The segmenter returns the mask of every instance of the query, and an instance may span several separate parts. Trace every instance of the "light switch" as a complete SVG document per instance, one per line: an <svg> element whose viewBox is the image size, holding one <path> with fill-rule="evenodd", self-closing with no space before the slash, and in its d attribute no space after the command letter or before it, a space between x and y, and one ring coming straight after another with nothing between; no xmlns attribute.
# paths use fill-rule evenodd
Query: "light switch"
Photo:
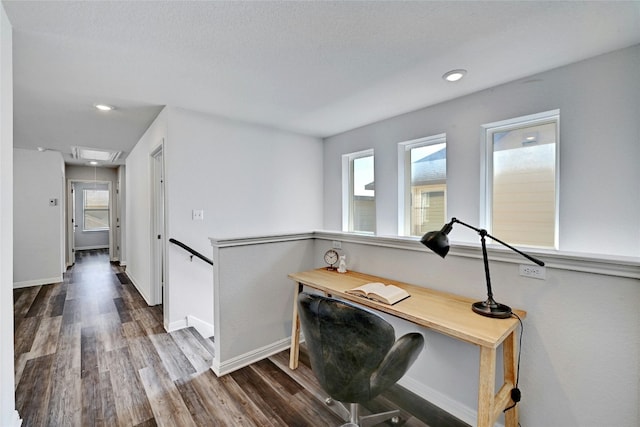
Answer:
<svg viewBox="0 0 640 427"><path fill-rule="evenodd" d="M192 219L194 220L198 220L202 221L204 218L204 211L202 210L193 210L192 213Z"/></svg>

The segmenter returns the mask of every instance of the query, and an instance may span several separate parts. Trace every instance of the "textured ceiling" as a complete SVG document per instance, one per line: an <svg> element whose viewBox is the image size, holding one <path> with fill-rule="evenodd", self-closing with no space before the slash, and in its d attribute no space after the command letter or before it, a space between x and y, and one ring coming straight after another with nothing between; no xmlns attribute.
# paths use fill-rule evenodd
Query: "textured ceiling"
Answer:
<svg viewBox="0 0 640 427"><path fill-rule="evenodd" d="M14 146L25 148L45 147L62 151L68 162L71 145L129 151L165 104L316 136L325 137L360 126L603 53L640 43L640 2L536 2L446 2L428 1L286 2L150 1L92 2L57 1L33 2L2 0L14 30ZM467 68L467 77L456 85L441 80L442 73L455 68ZM93 103L113 104L118 110L107 114L94 111Z"/></svg>

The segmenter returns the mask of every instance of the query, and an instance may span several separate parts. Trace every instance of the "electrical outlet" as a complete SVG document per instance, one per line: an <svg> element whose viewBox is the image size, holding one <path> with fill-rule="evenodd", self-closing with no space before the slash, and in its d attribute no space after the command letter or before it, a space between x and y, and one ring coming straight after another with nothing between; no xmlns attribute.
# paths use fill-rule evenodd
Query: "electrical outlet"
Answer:
<svg viewBox="0 0 640 427"><path fill-rule="evenodd" d="M535 279L546 280L546 267L537 265L519 264L519 274L524 277L535 278Z"/></svg>
<svg viewBox="0 0 640 427"><path fill-rule="evenodd" d="M332 247L335 249L341 249L341 242L339 241L333 241L332 243Z"/></svg>
<svg viewBox="0 0 640 427"><path fill-rule="evenodd" d="M204 211L202 210L193 210L192 213L192 219L194 220L198 220L202 221L204 218Z"/></svg>

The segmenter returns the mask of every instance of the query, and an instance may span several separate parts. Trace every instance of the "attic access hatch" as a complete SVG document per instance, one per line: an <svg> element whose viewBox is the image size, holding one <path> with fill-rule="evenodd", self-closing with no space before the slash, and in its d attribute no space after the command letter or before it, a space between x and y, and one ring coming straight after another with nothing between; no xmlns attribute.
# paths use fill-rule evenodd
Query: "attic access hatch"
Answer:
<svg viewBox="0 0 640 427"><path fill-rule="evenodd" d="M71 154L74 159L79 160L96 161L113 163L118 160L122 153L121 151L117 151L98 149L75 146L71 148Z"/></svg>

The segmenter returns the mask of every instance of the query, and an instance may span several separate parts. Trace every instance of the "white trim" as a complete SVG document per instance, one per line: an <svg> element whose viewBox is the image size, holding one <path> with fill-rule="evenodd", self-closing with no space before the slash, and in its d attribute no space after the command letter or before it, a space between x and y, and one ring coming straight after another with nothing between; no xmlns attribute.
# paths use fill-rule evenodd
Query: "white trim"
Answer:
<svg viewBox="0 0 640 427"><path fill-rule="evenodd" d="M223 248L228 247L251 245L280 242L311 239L314 238L314 232L301 232L299 233L292 233L257 236L252 236L233 238L209 238L210 241L213 247Z"/></svg>
<svg viewBox="0 0 640 427"><path fill-rule="evenodd" d="M446 133L443 133L435 135L398 143L398 235L403 236L407 236L411 235L411 154L411 149L444 143L446 149ZM445 219L447 210L445 198Z"/></svg>
<svg viewBox="0 0 640 427"><path fill-rule="evenodd" d="M70 221L76 215L73 211L72 191L74 183L92 183L107 184L109 195L109 228L102 230L93 230L96 231L104 231L108 232L108 245L110 261L114 261L114 242L115 236L114 227L116 214L113 203L115 193L113 181L109 180L92 180L71 178L67 178L66 198L67 200L67 213L65 221L67 246L67 250L65 255L67 266L73 265L75 261L74 249L83 250L87 249L80 249L75 247L74 226ZM85 247L88 249L101 249L105 247Z"/></svg>
<svg viewBox="0 0 640 427"><path fill-rule="evenodd" d="M151 239L149 259L151 271L151 279L150 300L155 304L163 304L163 318L168 318L170 300L164 296L169 295L167 261L167 225L166 180L166 174L164 138L160 138L160 143L149 152L150 192L151 197L150 228L150 235ZM156 237L160 235L160 240Z"/></svg>
<svg viewBox="0 0 640 427"><path fill-rule="evenodd" d="M59 283L63 282L63 276L56 276L58 277L44 278L31 280L19 282L13 282L13 288L15 289L36 286L47 285Z"/></svg>
<svg viewBox="0 0 640 427"><path fill-rule="evenodd" d="M84 250L106 249L109 249L109 245L96 245L92 246L87 246L79 247L75 247L75 250L76 252Z"/></svg>
<svg viewBox="0 0 640 427"><path fill-rule="evenodd" d="M143 291L139 285L136 283L138 282L135 278L131 273L132 272L128 272L126 273L131 283L137 290L143 298L148 306L154 305L150 303L150 299L148 295L145 293Z"/></svg>
<svg viewBox="0 0 640 427"><path fill-rule="evenodd" d="M168 332L172 332L178 330L183 329L188 327L188 323L187 318L185 318L180 320L172 322L167 325L165 325L165 330Z"/></svg>
<svg viewBox="0 0 640 427"><path fill-rule="evenodd" d="M20 427L22 424L22 420L17 410L14 410L13 423L14 426L16 427Z"/></svg>
<svg viewBox="0 0 640 427"><path fill-rule="evenodd" d="M194 327L203 338L208 338L214 336L214 325L204 321L194 316L188 315L186 319L188 327Z"/></svg>
<svg viewBox="0 0 640 427"><path fill-rule="evenodd" d="M545 262L547 268L600 274L610 276L640 279L640 257L611 256L602 254L576 253L532 248L525 248L527 253ZM366 245L425 252L428 256L437 256L419 243L419 239L414 237L388 236L370 236L361 234L325 231L315 231L314 238L325 240L338 240ZM506 248L496 245L488 245L487 249L490 262L499 261L520 264L527 261L518 254ZM448 256L455 256L482 259L480 244L462 243L452 242Z"/></svg>
<svg viewBox="0 0 640 427"><path fill-rule="evenodd" d="M554 224L554 248L559 248L559 234L560 178L561 174L560 167L560 109L547 111L485 124L481 125L482 132L480 140L482 154L480 160L481 171L479 192L480 196L480 227L486 229L491 232L493 210L493 142L489 140L489 135L499 131L512 130L525 126L530 126L548 123L554 123L556 132L555 139L555 201Z"/></svg>
<svg viewBox="0 0 640 427"><path fill-rule="evenodd" d="M342 227L343 231L347 232L353 228L353 201L354 197L353 190L354 175L353 164L354 160L370 156L373 157L374 165L374 182L375 180L375 157L374 148L363 150L342 155ZM377 223L373 226L377 229Z"/></svg>
<svg viewBox="0 0 640 427"><path fill-rule="evenodd" d="M252 351L235 357L221 363L217 355L214 356L212 363L211 370L218 376L222 376L257 362L285 350L290 347L291 342L291 338L288 337L266 346L256 349Z"/></svg>
<svg viewBox="0 0 640 427"><path fill-rule="evenodd" d="M424 384L413 379L409 376L405 376L398 381L399 385L417 395L424 400L433 404L439 408L456 417L462 421L472 426L477 425L477 410L464 405L457 401Z"/></svg>
<svg viewBox="0 0 640 427"><path fill-rule="evenodd" d="M253 237L229 238L220 239L216 238L210 238L212 246L221 248L262 243L268 243L310 239L345 242L365 245L423 252L428 256L437 256L419 243L419 238L403 236L379 236L348 232L321 230L311 232L301 233L285 233ZM640 279L640 257L613 256L601 254L566 252L534 248L524 248L525 252L544 261L547 267L564 270L593 273L617 277L622 277ZM499 261L520 264L527 261L518 254L502 246L489 244L487 248L490 261ZM455 256L482 259L480 244L476 244L460 242L452 242L448 256Z"/></svg>

